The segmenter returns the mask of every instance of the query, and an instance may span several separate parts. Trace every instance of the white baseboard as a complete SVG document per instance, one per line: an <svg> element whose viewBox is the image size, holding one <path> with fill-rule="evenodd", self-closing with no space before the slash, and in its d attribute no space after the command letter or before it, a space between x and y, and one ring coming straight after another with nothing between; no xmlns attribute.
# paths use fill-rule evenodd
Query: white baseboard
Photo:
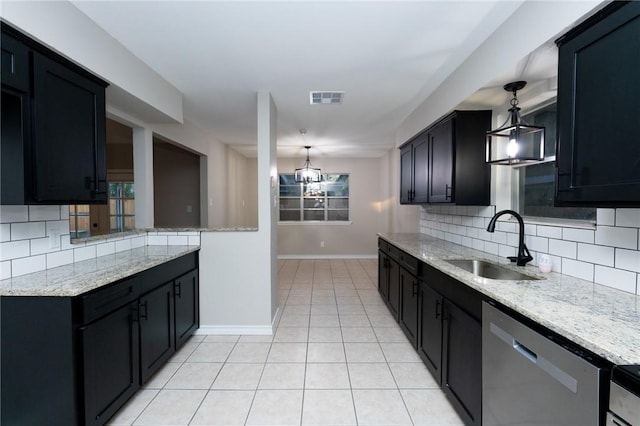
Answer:
<svg viewBox="0 0 640 426"><path fill-rule="evenodd" d="M271 325L237 326L229 325L222 326L210 325L202 325L195 331L194 335L273 335L282 312L282 308L278 307Z"/></svg>
<svg viewBox="0 0 640 426"><path fill-rule="evenodd" d="M339 255L335 254L321 255L306 255L301 254L297 255L278 255L278 260L291 260L300 259L304 260L311 259L377 259L377 254L367 254Z"/></svg>

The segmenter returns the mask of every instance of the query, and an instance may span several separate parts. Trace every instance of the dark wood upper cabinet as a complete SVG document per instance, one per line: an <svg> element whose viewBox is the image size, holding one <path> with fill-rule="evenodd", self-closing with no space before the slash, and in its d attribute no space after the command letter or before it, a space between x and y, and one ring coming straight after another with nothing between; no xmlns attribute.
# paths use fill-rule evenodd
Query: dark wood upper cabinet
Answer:
<svg viewBox="0 0 640 426"><path fill-rule="evenodd" d="M637 117L640 110L640 81L638 74L640 67L640 2L613 2L611 4L558 40L559 54L558 89L558 137L556 157L557 174L555 203L559 206L580 205L584 206L619 207L640 206L640 144L637 139L640 134L640 122Z"/></svg>
<svg viewBox="0 0 640 426"><path fill-rule="evenodd" d="M450 203L461 205L488 205L490 201L490 167L485 162L485 152L484 143L486 131L490 130L491 122L491 111L455 111L431 126L401 147L401 189L400 200L401 204Z"/></svg>
<svg viewBox="0 0 640 426"><path fill-rule="evenodd" d="M65 204L70 203L105 204L107 200L106 185L106 143L105 82L2 22L2 189L1 204Z"/></svg>

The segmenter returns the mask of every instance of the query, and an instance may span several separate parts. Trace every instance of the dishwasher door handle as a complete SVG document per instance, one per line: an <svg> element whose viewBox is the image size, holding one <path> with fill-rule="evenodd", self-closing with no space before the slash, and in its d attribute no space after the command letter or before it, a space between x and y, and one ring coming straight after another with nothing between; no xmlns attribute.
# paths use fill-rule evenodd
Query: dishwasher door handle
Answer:
<svg viewBox="0 0 640 426"><path fill-rule="evenodd" d="M513 348L523 356L536 365L537 361L537 354L521 343L515 339L513 339Z"/></svg>

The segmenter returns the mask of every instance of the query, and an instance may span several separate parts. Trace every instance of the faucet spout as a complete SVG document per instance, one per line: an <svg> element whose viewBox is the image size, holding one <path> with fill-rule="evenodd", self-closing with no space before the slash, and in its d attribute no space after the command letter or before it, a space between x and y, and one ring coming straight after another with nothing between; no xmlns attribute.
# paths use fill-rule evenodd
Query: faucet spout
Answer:
<svg viewBox="0 0 640 426"><path fill-rule="evenodd" d="M517 220L519 224L519 239L518 252L517 256L511 256L507 257L512 262L516 262L517 266L524 266L533 259L529 251L524 242L524 222L521 216L516 212L512 210L502 210L495 214L490 221L487 227L487 231L493 233L495 229L496 222L499 217L505 214L509 214Z"/></svg>

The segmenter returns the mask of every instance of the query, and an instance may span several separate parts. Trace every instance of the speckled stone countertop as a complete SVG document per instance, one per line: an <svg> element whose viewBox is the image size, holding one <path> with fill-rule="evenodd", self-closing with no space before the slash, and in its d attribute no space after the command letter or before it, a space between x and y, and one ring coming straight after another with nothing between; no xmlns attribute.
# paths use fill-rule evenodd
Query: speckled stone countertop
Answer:
<svg viewBox="0 0 640 426"><path fill-rule="evenodd" d="M52 296L65 297L76 296L135 274L199 249L197 246L146 246L100 257L8 279L0 281L0 296Z"/></svg>
<svg viewBox="0 0 640 426"><path fill-rule="evenodd" d="M558 273L541 274L535 266L520 267L514 266L506 259L421 234L377 234L382 238L408 253L508 307L516 311L598 355L616 364L640 364L640 297L618 290ZM448 263L446 259L484 259L521 272L537 277L541 280L513 281L481 278Z"/></svg>

